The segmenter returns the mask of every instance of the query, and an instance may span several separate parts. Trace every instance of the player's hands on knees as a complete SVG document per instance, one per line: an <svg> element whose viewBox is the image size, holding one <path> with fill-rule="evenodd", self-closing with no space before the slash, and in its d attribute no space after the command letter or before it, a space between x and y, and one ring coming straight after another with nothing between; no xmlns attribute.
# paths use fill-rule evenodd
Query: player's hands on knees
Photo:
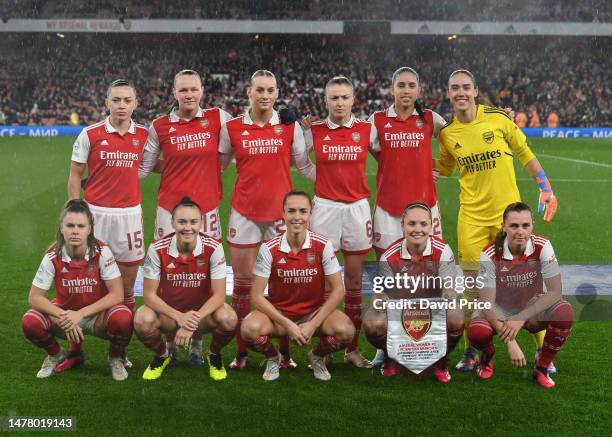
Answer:
<svg viewBox="0 0 612 437"><path fill-rule="evenodd" d="M80 325L79 324L83 318L79 311L66 310L61 313L59 318L58 323L61 328L66 331L71 329L75 327Z"/></svg>
<svg viewBox="0 0 612 437"><path fill-rule="evenodd" d="M513 340L507 344L508 353L511 363L515 367L522 368L526 366L526 360L523 352L517 342Z"/></svg>
<svg viewBox="0 0 612 437"><path fill-rule="evenodd" d="M68 340L77 344L81 343L84 337L82 330L78 324L74 325L70 328L65 330L64 331Z"/></svg>
<svg viewBox="0 0 612 437"><path fill-rule="evenodd" d="M200 319L199 314L195 311L191 310L181 314L176 321L179 327L190 331L194 331L199 328Z"/></svg>
<svg viewBox="0 0 612 437"><path fill-rule="evenodd" d="M503 323L502 328L499 334L500 340L507 344L511 341L514 341L519 331L523 326L524 322L519 320L505 320L501 322Z"/></svg>
<svg viewBox="0 0 612 437"><path fill-rule="evenodd" d="M299 345L306 345L309 341L304 335L300 327L295 323L289 320L289 324L286 326L287 334L291 340L295 341Z"/></svg>
<svg viewBox="0 0 612 437"><path fill-rule="evenodd" d="M193 335L194 331L189 330L184 328L179 328L176 333L175 338L175 343L177 347L187 347Z"/></svg>
<svg viewBox="0 0 612 437"><path fill-rule="evenodd" d="M316 330L316 327L312 321L309 321L302 324L298 325L307 343L311 343L310 342Z"/></svg>

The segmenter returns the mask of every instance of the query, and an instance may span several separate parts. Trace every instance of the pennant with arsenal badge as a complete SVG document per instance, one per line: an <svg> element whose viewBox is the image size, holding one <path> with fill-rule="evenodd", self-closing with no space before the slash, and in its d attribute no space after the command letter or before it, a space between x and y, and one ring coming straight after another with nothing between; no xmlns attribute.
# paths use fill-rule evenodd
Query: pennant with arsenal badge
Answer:
<svg viewBox="0 0 612 437"><path fill-rule="evenodd" d="M437 298L431 299L417 299L397 301L395 305L387 305L387 350L389 357L417 375L445 356L447 347L446 310L441 303L445 300Z"/></svg>

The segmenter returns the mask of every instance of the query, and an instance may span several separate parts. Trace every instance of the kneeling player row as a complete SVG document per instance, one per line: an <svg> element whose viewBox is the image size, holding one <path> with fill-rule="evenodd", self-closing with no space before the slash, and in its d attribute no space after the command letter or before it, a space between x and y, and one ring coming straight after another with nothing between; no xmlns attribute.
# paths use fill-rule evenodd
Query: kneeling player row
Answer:
<svg viewBox="0 0 612 437"><path fill-rule="evenodd" d="M219 241L199 233L201 214L199 206L186 197L172 210L172 222L175 232L151 244L145 265L144 304L132 317L131 309L121 304L123 298L120 275L110 249L92 237L92 218L86 202L71 200L62 213L57 241L45 256L33 282L29 301L32 308L23 317L23 329L28 340L49 352L37 377L48 377L72 359L60 347L54 337L65 337L79 344L86 333L110 340L109 360L114 380L127 379L125 350L134 329L141 342L155 353L155 357L143 374L143 379L158 379L174 355L161 336L174 333L174 346L187 346L195 332L213 332L207 355L211 378L218 380L227 377L221 358L221 348L230 342L235 333L238 319L233 309L224 303L226 266L222 246ZM302 192L291 192L284 198L284 217L288 232L263 243L256 259L251 297L255 309L243 322L240 332L250 348L265 355L267 363L263 378L269 381L280 378L281 357L269 338L287 336L300 345L310 344L313 337L319 337L319 343L308 355L315 379L330 380L325 357L344 348L353 338L356 329L347 316L336 309L344 294L339 265L329 239L308 230L312 209L310 196ZM548 263L541 267L535 263L522 263L523 268L539 268L534 284L521 290L526 305L518 311L504 304L507 290L499 287L495 270L488 273L489 282L481 295L498 305L471 320L470 339L485 353L477 374L484 380L492 376L494 350L491 340L495 331L507 345L513 364L522 367L526 362L515 339L518 328L547 329L543 351L534 370L534 376L540 385L551 388L554 384L545 370L567 338L572 324L572 307L560 298L560 278L549 241L531 234L532 215L525 204L512 204L503 224L507 234L501 236L501 261L519 254L527 260L545 257ZM382 370L385 376L395 375L395 358L405 365L401 353L421 341L437 341L438 349L421 368L432 367L435 377L443 383L451 380L446 358L462 335L463 318L460 310L449 310L443 315L447 328L436 334L427 332L434 320L403 320L404 332L390 339L389 315L372 307L364 318L366 335L371 343L389 353ZM405 207L402 220L404 238L392 245L381 258L381 274L452 275L454 267L452 251L442 240L431 236L431 212L425 204L415 203ZM388 292L384 297L390 299L410 297L455 297L455 290L423 289L409 296ZM44 295L55 281L56 297L52 302ZM483 253L493 259L498 255L497 245ZM546 281L548 292L544 293L540 283ZM263 296L267 285L268 297Z"/></svg>

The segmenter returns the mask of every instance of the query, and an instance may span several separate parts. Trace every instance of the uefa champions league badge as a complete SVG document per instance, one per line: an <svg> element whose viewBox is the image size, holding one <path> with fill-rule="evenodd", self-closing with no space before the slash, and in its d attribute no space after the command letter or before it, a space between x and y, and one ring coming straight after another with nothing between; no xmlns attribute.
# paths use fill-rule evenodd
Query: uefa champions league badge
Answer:
<svg viewBox="0 0 612 437"><path fill-rule="evenodd" d="M283 132L283 127L279 125L278 125L274 127L274 133L277 135L281 135Z"/></svg>
<svg viewBox="0 0 612 437"><path fill-rule="evenodd" d="M207 118L203 118L200 120L200 124L202 128L207 128L209 125L209 120Z"/></svg>
<svg viewBox="0 0 612 437"><path fill-rule="evenodd" d="M351 135L352 140L356 142L359 142L360 140L360 133L358 132L353 132Z"/></svg>

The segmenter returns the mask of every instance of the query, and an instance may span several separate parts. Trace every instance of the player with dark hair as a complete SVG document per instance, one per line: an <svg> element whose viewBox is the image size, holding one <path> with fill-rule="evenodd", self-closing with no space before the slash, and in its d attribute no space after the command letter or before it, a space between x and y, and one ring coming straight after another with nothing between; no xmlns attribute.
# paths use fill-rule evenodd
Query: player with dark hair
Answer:
<svg viewBox="0 0 612 437"><path fill-rule="evenodd" d="M378 162L376 182L376 205L373 217L373 245L378 259L389 245L402 237L401 207L421 198L431 210L433 219L432 234L441 237L442 233L441 217L437 199L432 160L432 138L438 136L440 130L446 123L444 119L434 111L423 109L419 100L422 91L420 77L416 70L410 67L400 67L393 73L390 91L395 103L385 110L375 112L369 119L376 127L378 135L371 148L371 152ZM372 362L375 366L383 363L384 357L382 350L378 350Z"/></svg>
<svg viewBox="0 0 612 437"><path fill-rule="evenodd" d="M325 356L344 348L354 335L354 327L348 317L336 308L342 299L343 291L340 268L329 239L308 230L312 212L312 201L307 193L299 191L291 191L283 199L284 217L287 231L261 245L253 271L253 284L250 297L255 308L242 322L242 336L251 349L264 354L268 362L263 377L264 381L278 380L282 357L270 342L270 337L288 336L299 345L310 344L313 335L320 338L319 344L310 351L308 356L315 378L326 381L332 378L325 365ZM330 292L328 298L325 293L326 285ZM263 296L267 285L268 297Z"/></svg>
<svg viewBox="0 0 612 437"><path fill-rule="evenodd" d="M202 79L195 70L181 70L175 76L173 82L173 93L175 100L168 114L155 119L149 129L149 135L140 168L140 177L144 177L152 171L161 167L161 178L158 195L155 231L155 238L159 239L173 232L172 222L170 210L186 195L202 206L201 232L216 239L221 239L221 228L218 207L222 195L221 168L218 150L220 128L232 117L220 108L201 109L200 104L203 94ZM196 365L203 365L202 341L197 331L190 346L189 360ZM171 352L176 353L171 334L168 338ZM157 161L161 153L164 161Z"/></svg>
<svg viewBox="0 0 612 437"><path fill-rule="evenodd" d="M315 169L308 156L301 127L295 120L284 120L274 108L278 93L277 81L273 73L267 70L258 70L251 77L248 89L249 107L244 114L227 122L221 131L219 148L226 166L235 155L238 176L232 198L227 240L230 247L234 277L232 304L240 321L250 312L250 295L253 267L262 239L268 239L283 233L286 229L283 220L283 197L292 187L290 168L291 164L295 165L301 174L310 179L314 179ZM232 369L240 370L247 365L248 358L246 345L238 333L237 338L237 355L230 365ZM291 367L296 366L289 356L287 340L280 346L284 356L284 365Z"/></svg>
<svg viewBox="0 0 612 437"><path fill-rule="evenodd" d="M224 303L225 293L226 264L222 245L220 241L201 233L202 210L195 201L185 196L172 210L171 215L174 232L154 242L148 250L144 271L144 305L137 310L133 321L136 334L143 344L154 352L155 356L143 375L144 380L158 379L173 357L161 335L175 333L174 341L177 347L187 347L195 332L212 332L212 340L207 355L210 377L215 380L225 379L227 375L221 358L221 348L233 339L237 321L236 314L230 306Z"/></svg>
<svg viewBox="0 0 612 437"><path fill-rule="evenodd" d="M471 343L483 354L476 373L482 380L493 377L493 361L495 349L492 339L496 333L506 346L512 365L520 368L526 365L525 357L515 338L521 328L533 333L546 329L542 350L537 354L533 375L537 384L545 388L551 388L555 386L548 369L570 334L573 322L573 310L571 305L562 298L562 286L559 266L550 240L533 232L533 218L529 206L521 202L509 204L503 213L503 225L494 242L485 248L481 254L480 276L486 280L484 288L480 290L480 301L489 303L491 307L476 314L470 323L468 331Z"/></svg>
<svg viewBox="0 0 612 437"><path fill-rule="evenodd" d="M404 236L390 245L380 258L380 277L390 277L404 273L413 276L426 275L437 278L455 278L456 274L454 257L451 248L440 238L432 234L433 218L432 211L426 203L418 201L406 205L401 215L401 228ZM464 325L462 310L449 308L446 312L447 338L447 347L445 356L432 366L434 375L439 382L450 382L451 376L448 370L448 355L452 352L462 335ZM387 314L385 310L377 309L373 305L364 316L364 331L371 344L387 353ZM391 289L385 294L377 294L373 299L402 299L445 298L452 301L457 297L454 288L438 288L428 289L424 288L413 291ZM386 355L380 372L385 376L394 376L396 372L396 363Z"/></svg>
<svg viewBox="0 0 612 437"><path fill-rule="evenodd" d="M325 120L313 122L305 133L307 146L314 149L317 168L314 190L316 195L313 201L314 206L311 227L313 231L328 237L332 243L336 252L342 250L344 260L345 312L356 327L355 337L346 350L345 359L357 367L371 368L372 364L359 352L358 343L362 314L362 277L363 265L371 249L372 231L372 219L368 200L370 193L366 178L366 161L369 148L376 141L377 133L373 123L356 119L351 112L354 101L354 87L352 82L344 76L338 76L329 80L325 88L325 97L329 114Z"/></svg>
<svg viewBox="0 0 612 437"><path fill-rule="evenodd" d="M424 201L432 211L433 221L432 234L441 237L442 233L441 220L433 174L432 153L432 138L438 136L440 130L446 123L440 115L428 109L423 109L418 99L421 94L421 86L419 74L412 67L401 67L394 72L390 92L394 98L394 104L385 110L375 112L369 119L376 127L378 135L370 150L378 162L376 200L376 206L373 222L373 245L379 257L391 243L402 237L402 229L401 222L402 206L420 199Z"/></svg>
<svg viewBox="0 0 612 437"><path fill-rule="evenodd" d="M554 217L557 207L557 200L541 165L529 147L525 136L504 110L477 104L478 89L473 74L466 70L456 70L450 75L448 85L448 96L454 111L454 119L440 131L440 158L433 163L442 176L450 176L459 166L460 202L457 229L459 259L465 275L473 277L477 274L481 249L493 241L501 225L504 208L510 203L520 201L520 195L517 187L513 161L515 154L524 167L534 178L540 190L539 212L544 212L544 220L549 221ZM473 370L479 358L470 346L466 334L466 349L457 369L463 371ZM477 297L478 291L474 289L465 289L464 297L472 299ZM543 339L536 340L540 348ZM469 312L466 312L466 321L470 318Z"/></svg>
<svg viewBox="0 0 612 437"><path fill-rule="evenodd" d="M22 327L25 337L36 346L45 350L48 354L37 374L37 378L46 378L53 374L57 366L68 356L56 341L55 337L67 338L74 344L80 344L86 334L109 340L108 360L114 380L125 380L128 376L122 357L132 335L132 312L124 304L123 287L120 273L111 250L95 237L93 217L85 200L74 199L67 202L60 217L56 240L45 255L33 281L28 301L31 308L22 317ZM56 294L52 301L45 295L54 283Z"/></svg>
<svg viewBox="0 0 612 437"><path fill-rule="evenodd" d="M133 311L135 303L133 292L139 264L144 260L144 250L141 199L141 194L138 176L138 168L148 133L145 127L135 123L131 118L138 102L134 85L125 79L112 81L107 90L106 106L110 114L105 120L83 129L74 144L68 182L68 199L79 199L81 194L81 180L87 167L88 175L84 189L84 197L93 215L95 237L105 242L111 250L115 258L123 280L124 304ZM67 370L84 363L83 343L70 343L70 353L68 358L56 368L56 372ZM125 357L126 366L131 367L129 360Z"/></svg>

